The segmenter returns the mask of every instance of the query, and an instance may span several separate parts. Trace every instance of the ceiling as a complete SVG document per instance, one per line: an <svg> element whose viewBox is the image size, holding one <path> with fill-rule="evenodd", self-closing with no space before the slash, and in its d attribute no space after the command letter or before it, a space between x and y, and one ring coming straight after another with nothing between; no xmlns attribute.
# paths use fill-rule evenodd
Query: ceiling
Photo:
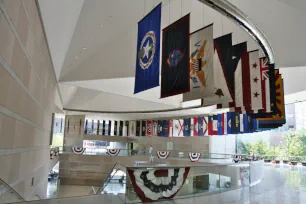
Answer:
<svg viewBox="0 0 306 204"><path fill-rule="evenodd" d="M133 95L134 85L137 27L137 22L154 7L161 2L161 0L72 0L38 0L40 7L56 75L60 84L59 93L62 97L62 107L71 109L103 111L127 111L156 110L182 107L182 95L160 99L160 86L138 94ZM287 68L283 73L285 85L285 94L287 95L306 90L306 82L300 85L292 80L292 70L299 70L297 77L302 80L306 75L306 60L304 56L306 27L304 21L306 17L306 1L302 0L228 0L250 17L266 35L274 50L277 68ZM248 50L258 49L258 45L243 31L235 24L210 8L205 6L197 0L162 0L162 29L186 14L191 12L191 32L214 22L214 37L218 37L231 32L233 33L233 43L248 41Z"/></svg>

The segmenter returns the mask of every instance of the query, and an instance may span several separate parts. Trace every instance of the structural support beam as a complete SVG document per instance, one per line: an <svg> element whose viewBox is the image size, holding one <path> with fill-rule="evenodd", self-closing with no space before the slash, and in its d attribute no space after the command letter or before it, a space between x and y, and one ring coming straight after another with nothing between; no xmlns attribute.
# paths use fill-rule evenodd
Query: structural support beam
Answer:
<svg viewBox="0 0 306 204"><path fill-rule="evenodd" d="M275 64L275 60L273 50L266 37L260 29L250 20L248 16L239 9L232 4L226 0L197 0L208 6L232 20L240 27L244 30L258 43L266 57L269 59L269 63L271 64Z"/></svg>

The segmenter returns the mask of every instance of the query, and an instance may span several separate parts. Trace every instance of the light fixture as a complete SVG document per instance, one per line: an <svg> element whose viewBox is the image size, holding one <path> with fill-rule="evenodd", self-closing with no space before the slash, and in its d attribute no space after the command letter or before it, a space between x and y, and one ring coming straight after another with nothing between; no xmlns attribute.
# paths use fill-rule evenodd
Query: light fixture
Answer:
<svg viewBox="0 0 306 204"><path fill-rule="evenodd" d="M84 47L83 46L83 50L86 50L88 48Z"/></svg>
<svg viewBox="0 0 306 204"><path fill-rule="evenodd" d="M100 28L104 27L102 26L104 25L100 25Z"/></svg>
<svg viewBox="0 0 306 204"><path fill-rule="evenodd" d="M78 56L76 56L76 59L78 59Z"/></svg>

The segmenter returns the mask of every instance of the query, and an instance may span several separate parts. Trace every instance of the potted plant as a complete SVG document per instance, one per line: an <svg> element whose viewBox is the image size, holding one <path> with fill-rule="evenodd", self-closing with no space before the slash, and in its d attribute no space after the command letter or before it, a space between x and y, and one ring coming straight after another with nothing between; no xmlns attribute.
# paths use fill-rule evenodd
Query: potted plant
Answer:
<svg viewBox="0 0 306 204"><path fill-rule="evenodd" d="M283 164L288 164L289 162L288 157L283 157L282 160Z"/></svg>
<svg viewBox="0 0 306 204"><path fill-rule="evenodd" d="M295 166L295 164L296 166L299 160L299 158L297 157L290 157L290 164Z"/></svg>
<svg viewBox="0 0 306 204"><path fill-rule="evenodd" d="M264 162L269 163L271 162L272 158L271 156L264 156Z"/></svg>

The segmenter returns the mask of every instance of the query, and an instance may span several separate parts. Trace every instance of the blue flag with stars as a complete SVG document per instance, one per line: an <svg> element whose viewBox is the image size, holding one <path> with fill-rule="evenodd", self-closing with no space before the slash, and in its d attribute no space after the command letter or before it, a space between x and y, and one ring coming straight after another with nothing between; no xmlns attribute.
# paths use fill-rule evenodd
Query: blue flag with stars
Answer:
<svg viewBox="0 0 306 204"><path fill-rule="evenodd" d="M134 94L153 88L159 86L159 75L160 53L160 43L161 21L161 3L148 14L138 23L138 29L136 66L135 81Z"/></svg>

